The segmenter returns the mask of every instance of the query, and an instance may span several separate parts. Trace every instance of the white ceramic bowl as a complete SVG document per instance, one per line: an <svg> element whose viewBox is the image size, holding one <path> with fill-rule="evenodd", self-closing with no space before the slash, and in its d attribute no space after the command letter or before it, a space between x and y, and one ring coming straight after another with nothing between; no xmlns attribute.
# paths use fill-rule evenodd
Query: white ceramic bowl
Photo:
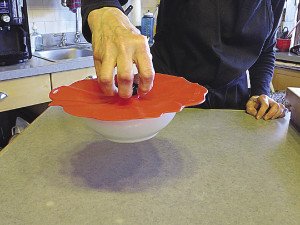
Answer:
<svg viewBox="0 0 300 225"><path fill-rule="evenodd" d="M104 121L88 118L84 118L87 125L100 134L105 138L111 141L121 143L133 143L142 141L147 140L155 136L161 130L169 124L174 117L176 113L166 113L161 116L157 118L139 119L135 120L121 121Z"/></svg>

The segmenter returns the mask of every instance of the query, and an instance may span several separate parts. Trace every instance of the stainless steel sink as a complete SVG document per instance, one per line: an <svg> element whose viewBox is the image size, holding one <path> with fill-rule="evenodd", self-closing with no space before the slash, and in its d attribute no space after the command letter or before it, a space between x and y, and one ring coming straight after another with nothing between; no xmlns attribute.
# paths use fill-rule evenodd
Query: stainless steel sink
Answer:
<svg viewBox="0 0 300 225"><path fill-rule="evenodd" d="M40 51L35 52L33 55L37 57L52 61L66 60L70 59L74 59L78 58L83 57L93 56L93 52L92 50L79 48L72 47L72 48L57 49Z"/></svg>

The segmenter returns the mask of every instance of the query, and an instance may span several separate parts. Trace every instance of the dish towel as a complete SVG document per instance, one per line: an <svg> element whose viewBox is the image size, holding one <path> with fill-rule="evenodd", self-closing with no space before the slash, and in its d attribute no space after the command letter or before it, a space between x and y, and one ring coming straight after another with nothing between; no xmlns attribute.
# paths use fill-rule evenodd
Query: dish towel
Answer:
<svg viewBox="0 0 300 225"><path fill-rule="evenodd" d="M81 0L67 0L67 6L70 10L71 11L74 13L76 13L78 7L79 9L81 6Z"/></svg>

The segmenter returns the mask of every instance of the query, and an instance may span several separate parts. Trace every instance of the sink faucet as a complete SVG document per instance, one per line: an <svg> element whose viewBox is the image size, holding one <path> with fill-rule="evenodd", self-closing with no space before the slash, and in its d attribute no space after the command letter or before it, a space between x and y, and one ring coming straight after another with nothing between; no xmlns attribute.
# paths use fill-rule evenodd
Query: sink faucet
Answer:
<svg viewBox="0 0 300 225"><path fill-rule="evenodd" d="M61 2L62 6L67 7L67 0L61 0Z"/></svg>
<svg viewBox="0 0 300 225"><path fill-rule="evenodd" d="M86 44L89 42L81 42L81 33L79 29L79 19L80 21L79 17L80 13L79 12L79 8L76 8L75 14L76 16L76 30L74 39L74 43L77 44ZM63 32L61 41L59 45L61 47L68 45L66 43L67 39L66 41L66 36ZM62 6L67 7L67 0L61 0L61 2Z"/></svg>
<svg viewBox="0 0 300 225"><path fill-rule="evenodd" d="M67 46L67 38L65 33L61 33L63 34L54 34L54 38L55 37L61 36L61 38L60 42L58 46L60 47L64 47Z"/></svg>
<svg viewBox="0 0 300 225"><path fill-rule="evenodd" d="M81 42L79 28L79 10L77 7L76 12L76 30L74 42L77 44Z"/></svg>

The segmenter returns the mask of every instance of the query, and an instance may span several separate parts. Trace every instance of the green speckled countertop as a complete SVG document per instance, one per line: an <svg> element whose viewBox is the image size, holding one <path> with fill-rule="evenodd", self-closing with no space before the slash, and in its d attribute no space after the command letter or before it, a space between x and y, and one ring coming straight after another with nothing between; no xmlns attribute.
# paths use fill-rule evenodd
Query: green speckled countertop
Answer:
<svg viewBox="0 0 300 225"><path fill-rule="evenodd" d="M300 225L300 134L289 122L289 117L272 121L256 120L242 111L186 109L176 115L173 121L153 139L135 144L118 144L104 140L92 131L85 127L81 120L63 113L61 109L53 107L49 109L0 153L0 224L45 225L49 224L58 225L91 224L170 225L204 224L215 225L237 224L280 225Z"/></svg>

